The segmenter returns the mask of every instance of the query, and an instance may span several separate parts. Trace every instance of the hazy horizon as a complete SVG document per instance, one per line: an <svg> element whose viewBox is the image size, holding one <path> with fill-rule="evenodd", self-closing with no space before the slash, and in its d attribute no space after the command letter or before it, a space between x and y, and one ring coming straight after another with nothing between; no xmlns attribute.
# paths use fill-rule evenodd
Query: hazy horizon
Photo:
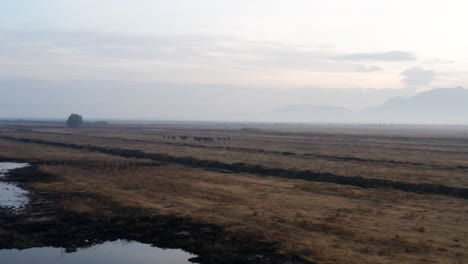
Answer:
<svg viewBox="0 0 468 264"><path fill-rule="evenodd" d="M232 2L208 0L198 1L159 1L139 0L130 5L125 1L36 1L20 0L0 3L0 118L61 118L74 111L92 119L187 120L275 121L268 113L294 105L340 107L355 111L378 107L394 97L410 97L422 92L440 88L468 87L468 37L459 34L461 25L468 24L464 11L468 4L452 1L438 3L423 1L348 1L338 0L323 2L298 0L291 3L261 0ZM323 114L323 122L359 122L355 117L329 118ZM431 123L429 115L426 121L415 117L404 122ZM391 118L371 118L370 122L391 122ZM459 119L447 118L447 122L465 123ZM296 118L307 122L318 121Z"/></svg>

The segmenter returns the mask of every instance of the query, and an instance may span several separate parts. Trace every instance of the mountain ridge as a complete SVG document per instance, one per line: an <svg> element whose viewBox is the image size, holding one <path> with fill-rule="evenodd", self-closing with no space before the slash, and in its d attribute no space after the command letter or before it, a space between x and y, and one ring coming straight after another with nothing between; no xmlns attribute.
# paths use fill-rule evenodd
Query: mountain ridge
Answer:
<svg viewBox="0 0 468 264"><path fill-rule="evenodd" d="M415 122L434 123L468 122L468 90L461 87L453 88L440 88L422 92L410 97L394 97L389 99L379 106L355 111L343 107L339 107L324 105L289 105L278 109L271 112L272 115L278 117L284 117L288 116L295 121L300 117L308 116L311 120L306 121L322 121L319 119L328 119L332 121L367 122Z"/></svg>

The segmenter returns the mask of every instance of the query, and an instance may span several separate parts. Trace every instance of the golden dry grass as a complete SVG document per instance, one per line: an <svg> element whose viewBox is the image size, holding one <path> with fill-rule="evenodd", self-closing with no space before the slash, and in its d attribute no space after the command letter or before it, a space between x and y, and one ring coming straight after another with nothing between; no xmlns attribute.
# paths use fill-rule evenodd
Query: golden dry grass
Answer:
<svg viewBox="0 0 468 264"><path fill-rule="evenodd" d="M132 130L113 131L97 129L75 130L66 129L58 134L52 134L37 132L30 133L20 132L4 132L0 134L18 137L48 140L59 142L138 150L150 153L160 153L180 157L192 157L205 160L214 160L226 163L243 163L261 165L265 167L298 170L309 170L322 173L330 173L338 175L392 180L416 183L428 183L468 187L468 145L463 145L464 140L456 144L449 140L426 139L414 138L414 143L407 140L389 139L385 138L378 142L376 138L369 139L365 137L349 140L345 138L337 139L333 136L317 138L311 138L277 137L257 135L245 135L228 142L202 142L175 140L163 140L161 135L165 133L199 135L200 131L158 131L157 134L146 132L139 133ZM381 161L359 161L328 158L297 156L288 156L244 150L225 149L221 147L263 150L300 153L304 152L335 157L349 157L362 158ZM395 147L399 144L412 144L414 149L404 150ZM416 162L422 164L398 164L386 162L386 160L401 162ZM200 148L195 145L207 146L212 148ZM136 139L149 141L145 142L131 141ZM59 133L58 129L54 129L54 133ZM434 149L431 145L435 145L438 149ZM396 148L392 151L389 146ZM221 132L216 133L223 136ZM440 145L444 146L442 150Z"/></svg>
<svg viewBox="0 0 468 264"><path fill-rule="evenodd" d="M41 168L44 172L62 176L64 181L36 184L32 187L41 192L75 193L80 192L103 195L123 205L144 208L149 212L159 215L174 215L193 218L201 221L225 226L234 233L255 233L269 240L281 242L284 252L295 253L320 263L421 263L428 259L437 263L462 263L467 261L468 221L466 217L468 206L467 200L438 196L413 194L390 190L367 189L324 183L314 183L297 180L288 180L268 177L262 178L247 174L225 174L171 165L161 167L90 169L71 166L45 166ZM77 201L74 197L69 200L65 198L62 205L68 209L97 213L103 213L96 200Z"/></svg>
<svg viewBox="0 0 468 264"><path fill-rule="evenodd" d="M173 165L139 167L133 164L138 159L129 159L88 151L11 141L0 139L0 157L36 161L78 161L64 165L41 165L40 170L60 177L59 181L34 184L30 187L40 192L51 192L63 194L61 205L64 209L97 214L109 213L103 200L93 198L95 194L126 206L133 206L145 209L149 213L157 215L173 215L193 218L205 222L225 226L229 232L241 234L255 234L259 237L281 243L282 252L298 254L308 259L322 263L468 263L468 200L435 195L421 195L393 190L369 189L326 183L319 183L270 177L261 177L250 174L228 174ZM463 170L439 168L443 161L425 160L429 165L421 167L404 165L372 164L315 159L306 159L241 151L206 149L166 144L160 139L160 134L168 132L136 131L126 129L106 130L65 130L55 127L53 132L79 134L84 135L58 135L35 132L4 131L0 134L19 137L38 138L52 141L141 150L154 153L165 153L176 156L189 156L206 159L267 165L272 167L321 170L339 174L366 173L365 177L383 177L420 182L468 182ZM244 134L242 142L189 143L209 146L227 144L254 148L294 150L300 141L292 136L282 140L277 137ZM88 135L126 138L155 141L151 143L92 137ZM378 149L378 143L373 143L380 156L387 159L394 158L392 152L386 157L385 141L382 148ZM90 196L79 200L71 194L79 192ZM87 166L79 160L97 161L93 166ZM171 133L188 134L197 132L175 130ZM321 145L314 139L308 139L307 144ZM449 166L466 164L451 160ZM403 159L413 152L405 152L398 158ZM424 139L426 143L413 147L424 149L428 139ZM444 158L444 153L432 152L440 158ZM332 141L322 140L323 148ZM349 155L348 147L344 147L344 155ZM330 152L337 155L337 146Z"/></svg>
<svg viewBox="0 0 468 264"><path fill-rule="evenodd" d="M84 162L88 161L109 162L128 162L143 161L141 160L121 158L117 156L105 154L97 152L60 147L50 146L38 144L19 142L4 139L0 139L0 158L11 159L26 160L30 162L39 162L50 161L48 162L67 161Z"/></svg>

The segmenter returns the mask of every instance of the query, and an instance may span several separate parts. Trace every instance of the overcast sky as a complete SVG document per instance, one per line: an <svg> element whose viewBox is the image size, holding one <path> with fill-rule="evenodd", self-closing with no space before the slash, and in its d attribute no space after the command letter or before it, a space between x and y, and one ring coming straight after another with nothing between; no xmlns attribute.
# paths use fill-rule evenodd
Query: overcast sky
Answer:
<svg viewBox="0 0 468 264"><path fill-rule="evenodd" d="M423 90L442 87L468 86L468 37L466 33L468 2L457 0L434 1L408 0L381 1L377 0L332 0L324 1L302 0L242 0L234 1L212 0L130 0L17 0L12 1L0 1L0 80L26 79L48 81L90 81L101 80L146 83L213 84L227 90L226 85L259 89L266 93L295 91L309 87L325 89L370 89ZM273 104L264 103L266 108L282 104L280 98ZM284 103L295 102L283 94ZM369 101L363 107L375 104Z"/></svg>

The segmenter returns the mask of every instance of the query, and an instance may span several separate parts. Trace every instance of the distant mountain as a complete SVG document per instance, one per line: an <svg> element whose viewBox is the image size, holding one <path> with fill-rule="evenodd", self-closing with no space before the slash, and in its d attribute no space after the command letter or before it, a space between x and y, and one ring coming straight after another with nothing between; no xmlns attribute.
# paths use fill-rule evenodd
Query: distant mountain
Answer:
<svg viewBox="0 0 468 264"><path fill-rule="evenodd" d="M122 120L182 120L239 121L302 122L394 123L441 124L468 124L468 90L459 87L455 88L437 89L417 94L411 89L330 89L308 88L286 91L274 88L269 94L263 89L252 89L248 87L221 85L158 83L142 83L114 81L52 81L30 80L0 80L0 119L47 119L62 120L72 113L77 112L87 119ZM296 98L300 104L286 106L265 114L265 109L284 101L286 98ZM337 105L355 108L359 106L368 108L360 111L335 106ZM404 97L393 97L397 95Z"/></svg>
<svg viewBox="0 0 468 264"><path fill-rule="evenodd" d="M416 123L461 124L468 124L468 90L460 87L454 88L434 89L429 91L423 92L408 98L396 97L389 100L381 106L363 111L364 115L372 121L377 120L381 120L385 122Z"/></svg>
<svg viewBox="0 0 468 264"><path fill-rule="evenodd" d="M380 113L404 114L415 115L457 116L463 115L468 118L468 90L460 87L455 88L436 89L420 93L412 97L407 98L397 97L391 99L382 105L372 109L367 109L373 112Z"/></svg>
<svg viewBox="0 0 468 264"><path fill-rule="evenodd" d="M400 97L395 97L390 99L380 106L359 111L353 111L345 108L326 106L302 105L290 105L279 109L272 112L270 117L279 119L282 121L325 122L368 122L372 123L379 122L408 123L445 124L468 124L468 90L460 87L452 88L436 89L420 93L414 96L406 98Z"/></svg>

